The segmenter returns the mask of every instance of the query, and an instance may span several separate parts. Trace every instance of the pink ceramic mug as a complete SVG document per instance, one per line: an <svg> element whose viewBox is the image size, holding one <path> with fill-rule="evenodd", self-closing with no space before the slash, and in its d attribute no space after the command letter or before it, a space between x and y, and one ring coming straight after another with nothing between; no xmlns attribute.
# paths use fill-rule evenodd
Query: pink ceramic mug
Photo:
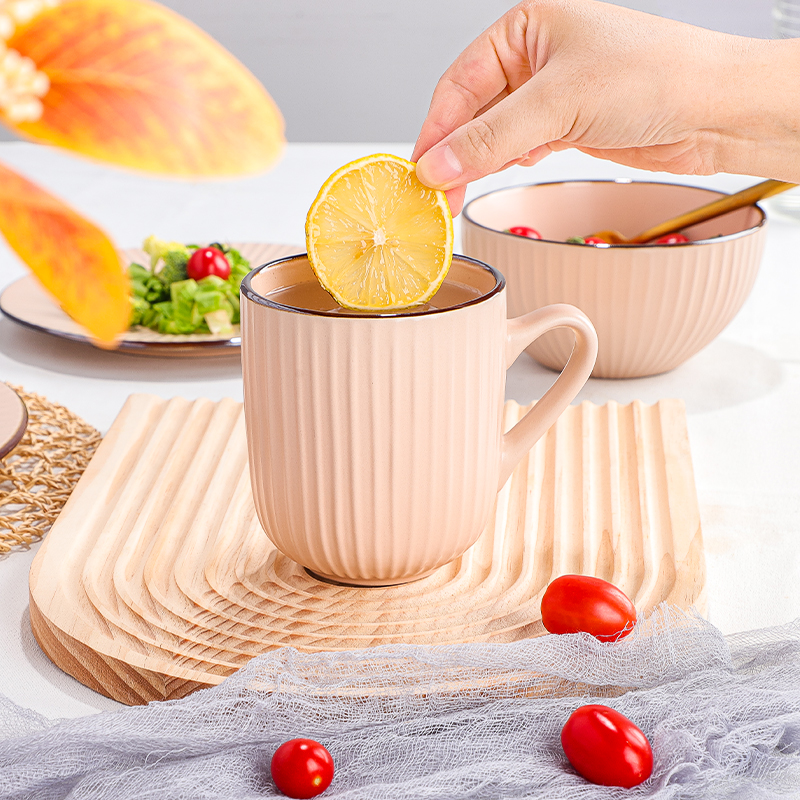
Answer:
<svg viewBox="0 0 800 800"><path fill-rule="evenodd" d="M496 270L478 261L455 255L447 279L429 307L390 316L342 310L320 287L305 255L282 259L255 269L243 280L241 309L245 415L254 503L263 528L278 549L320 578L360 585L386 585L418 579L459 556L477 540L489 518L497 493L522 457L571 402L590 375L597 353L597 338L590 320L573 305L552 305L507 321L505 280ZM523 350L544 333L559 326L573 330L576 342L572 357L550 390L514 428L503 435L502 426L506 370Z"/></svg>

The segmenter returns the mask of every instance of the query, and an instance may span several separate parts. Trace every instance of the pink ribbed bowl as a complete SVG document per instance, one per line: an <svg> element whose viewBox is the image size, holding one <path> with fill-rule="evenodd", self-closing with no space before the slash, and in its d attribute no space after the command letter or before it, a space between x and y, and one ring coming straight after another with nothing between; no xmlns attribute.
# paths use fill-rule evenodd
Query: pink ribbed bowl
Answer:
<svg viewBox="0 0 800 800"><path fill-rule="evenodd" d="M566 238L614 228L628 237L719 197L723 193L677 184L619 180L615 181L572 181L508 188L492 192L468 203L463 214L462 241L464 253L496 267L507 279L509 316L516 316L551 303L570 303L583 310L594 324L599 337L599 352L593 377L628 378L657 374L673 369L710 343L731 321L751 291L761 260L766 234L766 216L759 206L752 205L682 231L692 240L688 244L595 246L567 243ZM567 331L555 330L544 335L526 350L533 358L549 368L561 370L570 355L574 337ZM542 235L541 241L503 232L519 224L532 227Z"/></svg>

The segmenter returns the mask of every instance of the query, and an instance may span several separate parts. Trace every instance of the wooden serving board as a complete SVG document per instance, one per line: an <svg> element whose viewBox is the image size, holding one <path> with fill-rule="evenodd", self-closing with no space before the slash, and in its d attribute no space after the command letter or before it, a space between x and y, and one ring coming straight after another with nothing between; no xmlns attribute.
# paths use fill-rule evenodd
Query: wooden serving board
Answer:
<svg viewBox="0 0 800 800"><path fill-rule="evenodd" d="M583 403L569 408L523 461L499 495L494 514L478 542L459 559L418 582L393 587L355 588L319 582L273 547L257 522L250 489L242 405L232 400L164 400L147 394L131 396L97 451L35 559L30 574L30 617L36 640L58 666L91 688L129 705L180 696L218 683L256 655L284 645L310 651L350 649L393 643L509 642L545 633L540 618L540 599L549 581L563 573L583 573L611 580L633 599L641 615L662 601L705 610L705 566L698 508L682 401L664 400L652 406ZM508 428L526 411L510 401L504 410Z"/></svg>

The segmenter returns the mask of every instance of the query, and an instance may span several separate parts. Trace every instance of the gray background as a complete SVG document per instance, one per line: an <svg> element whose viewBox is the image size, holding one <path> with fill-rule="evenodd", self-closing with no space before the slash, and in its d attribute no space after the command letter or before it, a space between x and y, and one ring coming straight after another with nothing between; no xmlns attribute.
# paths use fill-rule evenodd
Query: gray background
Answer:
<svg viewBox="0 0 800 800"><path fill-rule="evenodd" d="M414 142L438 78L464 47L515 3L509 0L267 0L165 0L165 4L195 22L237 56L265 85L285 115L289 142ZM771 0L623 0L618 4L726 32L763 38L772 37Z"/></svg>

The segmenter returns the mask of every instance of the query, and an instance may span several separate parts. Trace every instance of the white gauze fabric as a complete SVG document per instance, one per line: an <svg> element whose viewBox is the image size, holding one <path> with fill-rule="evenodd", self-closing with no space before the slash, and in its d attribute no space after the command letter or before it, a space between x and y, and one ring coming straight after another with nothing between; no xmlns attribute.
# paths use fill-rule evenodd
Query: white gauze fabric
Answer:
<svg viewBox="0 0 800 800"><path fill-rule="evenodd" d="M604 644L584 634L545 637L509 644L476 643L452 646L389 646L349 652L309 654L286 648L262 655L218 686L182 699L53 722L4 700L0 706L0 798L19 800L250 800L280 796L269 778L269 760L280 743L299 736L322 741L334 758L337 774L322 798L434 800L440 798L560 798L756 799L800 796L800 619L792 625L726 637L700 617L662 605L621 642ZM569 765L560 746L560 729L576 707L593 701L610 705L635 722L648 736L654 751L654 775L634 789L603 788L586 782Z"/></svg>

